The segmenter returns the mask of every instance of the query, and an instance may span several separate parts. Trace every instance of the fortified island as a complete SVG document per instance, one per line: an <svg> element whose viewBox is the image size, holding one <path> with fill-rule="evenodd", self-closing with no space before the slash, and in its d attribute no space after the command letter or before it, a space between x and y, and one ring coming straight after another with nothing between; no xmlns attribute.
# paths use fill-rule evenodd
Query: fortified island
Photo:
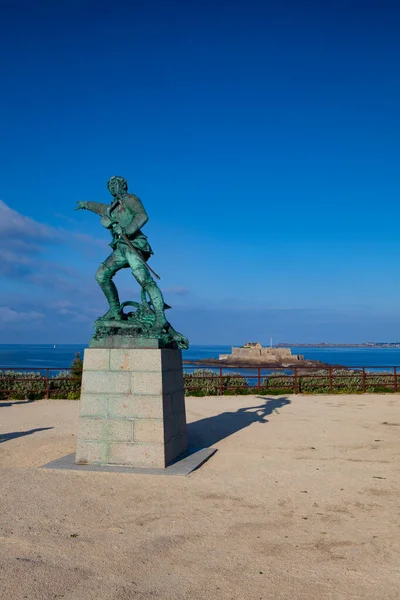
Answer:
<svg viewBox="0 0 400 600"><path fill-rule="evenodd" d="M290 348L270 347L263 347L259 342L248 342L241 347L232 347L232 354L219 354L219 361L224 362L233 362L237 363L242 362L247 364L255 362L258 363L266 363L270 364L285 363L291 364L300 361L304 361L304 355L292 354Z"/></svg>
<svg viewBox="0 0 400 600"><path fill-rule="evenodd" d="M207 366L243 367L248 366L255 367L259 366L278 367L300 367L319 366L324 367L326 364L319 361L305 360L303 355L297 354L292 354L291 349L273 346L269 347L263 347L259 342L248 342L240 347L232 347L232 354L220 354L218 358L214 358L199 360L185 360L184 362L188 364L195 364Z"/></svg>

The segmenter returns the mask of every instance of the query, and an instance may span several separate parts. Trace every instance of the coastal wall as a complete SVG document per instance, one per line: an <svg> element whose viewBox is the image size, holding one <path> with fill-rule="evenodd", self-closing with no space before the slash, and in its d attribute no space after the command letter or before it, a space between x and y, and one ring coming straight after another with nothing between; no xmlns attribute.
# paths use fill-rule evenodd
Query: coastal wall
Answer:
<svg viewBox="0 0 400 600"><path fill-rule="evenodd" d="M219 356L219 360L226 360L230 358L235 359L252 361L253 360L258 360L264 362L269 362L274 363L282 361L295 361L304 359L303 355L292 354L290 348L284 348L268 347L264 348L232 347L232 354L224 354Z"/></svg>

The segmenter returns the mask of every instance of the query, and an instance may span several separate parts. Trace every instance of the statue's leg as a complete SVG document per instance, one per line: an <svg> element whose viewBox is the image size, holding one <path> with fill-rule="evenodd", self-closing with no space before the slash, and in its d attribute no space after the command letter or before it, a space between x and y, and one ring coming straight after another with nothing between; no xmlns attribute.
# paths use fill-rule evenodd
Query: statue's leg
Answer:
<svg viewBox="0 0 400 600"><path fill-rule="evenodd" d="M164 299L161 291L153 279L150 273L134 252L127 250L126 252L126 256L134 276L143 289L143 290L147 292L153 305L156 317L155 327L160 329L167 323L164 311Z"/></svg>
<svg viewBox="0 0 400 600"><path fill-rule="evenodd" d="M120 302L118 292L116 287L112 280L117 271L118 271L122 268L130 266L127 261L117 249L102 263L100 265L96 273L96 279L106 297L110 307L110 310L105 314L103 318L115 318L119 317Z"/></svg>

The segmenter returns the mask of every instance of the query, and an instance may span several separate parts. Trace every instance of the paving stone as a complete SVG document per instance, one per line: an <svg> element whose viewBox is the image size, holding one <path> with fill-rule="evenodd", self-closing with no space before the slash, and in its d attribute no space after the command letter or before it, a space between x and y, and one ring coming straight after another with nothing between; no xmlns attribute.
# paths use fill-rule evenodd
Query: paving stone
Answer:
<svg viewBox="0 0 400 600"><path fill-rule="evenodd" d="M130 393L131 389L131 382L132 374L128 372L95 371L85 371L84 368L82 380L82 393L101 393L105 394L116 393Z"/></svg>
<svg viewBox="0 0 400 600"><path fill-rule="evenodd" d="M78 430L78 440L93 440L102 441L106 438L107 423L107 419L100 418L86 417L80 417L79 421Z"/></svg>
<svg viewBox="0 0 400 600"><path fill-rule="evenodd" d="M127 419L109 419L107 422L108 427L107 434L108 441L133 442L133 425L134 421Z"/></svg>
<svg viewBox="0 0 400 600"><path fill-rule="evenodd" d="M110 363L110 370L113 371L153 371L158 372L162 369L161 362L161 351L157 349L156 350L150 349L116 349L111 352Z"/></svg>
<svg viewBox="0 0 400 600"><path fill-rule="evenodd" d="M104 442L96 441L89 441L80 439L77 444L76 455L76 460L77 464L102 464L107 463L108 448L108 444Z"/></svg>
<svg viewBox="0 0 400 600"><path fill-rule="evenodd" d="M81 395L80 404L80 416L88 416L107 417L107 397L101 394L91 394L85 393Z"/></svg>
<svg viewBox="0 0 400 600"><path fill-rule="evenodd" d="M162 419L156 420L155 419L149 420L143 420L139 419L134 421L134 438L133 438L135 442L143 442L160 444L164 444L164 423Z"/></svg>
<svg viewBox="0 0 400 600"><path fill-rule="evenodd" d="M149 444L127 443L121 443L111 442L109 449L108 464L125 465L129 465L139 467L162 468L166 467L164 448L164 444Z"/></svg>
<svg viewBox="0 0 400 600"><path fill-rule="evenodd" d="M134 394L141 395L162 395L163 391L163 384L162 375L161 371L157 372L136 372L132 375L134 376L133 382L133 390Z"/></svg>
<svg viewBox="0 0 400 600"><path fill-rule="evenodd" d="M84 367L85 371L91 370L100 371L108 371L110 366L110 350L108 349L86 348L84 352Z"/></svg>
<svg viewBox="0 0 400 600"><path fill-rule="evenodd" d="M107 409L109 417L136 418L163 419L163 400L161 395L156 396L148 395L144 396L134 395L121 395L119 396L110 396L106 397L107 401Z"/></svg>

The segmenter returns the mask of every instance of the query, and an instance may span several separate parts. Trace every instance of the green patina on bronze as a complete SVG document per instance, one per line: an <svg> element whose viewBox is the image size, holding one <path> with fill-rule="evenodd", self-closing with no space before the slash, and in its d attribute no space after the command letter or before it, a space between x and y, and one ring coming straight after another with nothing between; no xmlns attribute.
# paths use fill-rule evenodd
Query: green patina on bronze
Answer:
<svg viewBox="0 0 400 600"><path fill-rule="evenodd" d="M111 232L112 236L111 246L112 252L104 262L100 264L96 274L96 279L105 295L109 304L109 311L95 322L95 333L91 341L91 346L110 347L112 338L125 346L136 347L171 347L188 348L188 340L174 329L165 317L165 310L170 307L166 305L161 291L150 273L159 278L147 263L153 252L147 239L140 229L148 222L148 216L139 198L133 194L128 193L127 181L123 177L114 176L108 181L107 186L113 198L111 205L94 202L79 202L75 210L86 209L101 216L101 224ZM141 287L141 302L128 301L120 303L118 291L112 279L119 270L128 267ZM128 306L136 310L126 313L123 309Z"/></svg>

